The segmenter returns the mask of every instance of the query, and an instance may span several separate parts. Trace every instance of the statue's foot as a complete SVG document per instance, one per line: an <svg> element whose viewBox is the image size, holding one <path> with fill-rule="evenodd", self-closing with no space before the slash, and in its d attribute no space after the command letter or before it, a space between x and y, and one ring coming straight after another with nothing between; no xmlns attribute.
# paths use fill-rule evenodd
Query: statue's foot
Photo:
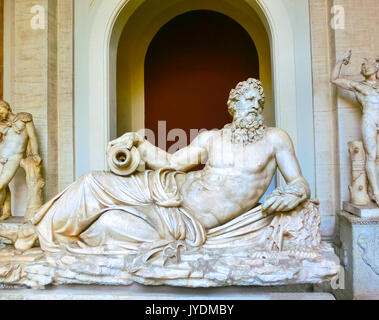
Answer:
<svg viewBox="0 0 379 320"><path fill-rule="evenodd" d="M35 243L38 239L38 237L35 231L32 227L28 225L23 225L25 226L21 226L18 232L17 240L16 240L14 245L17 250L24 251L31 249L34 245Z"/></svg>

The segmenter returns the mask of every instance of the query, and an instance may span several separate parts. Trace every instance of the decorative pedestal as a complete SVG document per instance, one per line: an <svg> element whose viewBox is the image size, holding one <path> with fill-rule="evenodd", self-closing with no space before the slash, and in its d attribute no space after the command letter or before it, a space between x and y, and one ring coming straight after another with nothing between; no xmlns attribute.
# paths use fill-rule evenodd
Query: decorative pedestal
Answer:
<svg viewBox="0 0 379 320"><path fill-rule="evenodd" d="M362 206L353 204L349 202L345 202L344 201L343 206L344 211L345 211L361 218L365 218L369 219L374 218L379 218L379 207L372 202L366 205Z"/></svg>
<svg viewBox="0 0 379 320"><path fill-rule="evenodd" d="M335 294L338 299L379 299L379 218L373 218L369 219L359 218L345 211L339 213L340 238L342 245L340 255L340 259L345 269L345 288L341 289L335 290Z"/></svg>

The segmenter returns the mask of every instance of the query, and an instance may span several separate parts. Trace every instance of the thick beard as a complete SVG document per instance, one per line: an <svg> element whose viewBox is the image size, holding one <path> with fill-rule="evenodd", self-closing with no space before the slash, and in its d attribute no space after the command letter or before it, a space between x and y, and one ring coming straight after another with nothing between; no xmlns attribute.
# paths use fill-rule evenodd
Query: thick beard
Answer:
<svg viewBox="0 0 379 320"><path fill-rule="evenodd" d="M266 128L264 124L264 120L263 115L260 114L256 115L251 115L247 117L236 118L230 126L232 134L232 142L238 144L242 143L246 145L257 142L263 138Z"/></svg>

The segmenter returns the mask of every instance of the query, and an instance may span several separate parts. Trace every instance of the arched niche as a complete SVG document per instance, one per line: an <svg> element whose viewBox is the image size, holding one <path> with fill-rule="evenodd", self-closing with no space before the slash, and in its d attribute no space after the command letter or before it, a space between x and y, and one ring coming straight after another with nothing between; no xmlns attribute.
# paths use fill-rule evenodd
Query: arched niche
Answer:
<svg viewBox="0 0 379 320"><path fill-rule="evenodd" d="M145 128L152 129L157 137L167 130L186 132L187 144L194 136L190 133L191 129L208 129L221 128L231 121L226 104L230 91L237 83L250 77L260 78L271 73L266 71L271 67L264 64L262 72L257 49L251 36L240 24L228 16L215 11L203 10L195 10L178 15L161 27L150 42L146 54L137 56L134 63L129 62L134 57L135 41L141 41L140 34L136 35L142 26L126 25L119 41L117 60L117 136L126 132L141 129L134 125L143 123ZM129 92L129 84L144 78L144 83L137 84L144 90L144 98ZM271 126L275 125L274 107L269 102L265 109L266 123ZM163 150L174 143L160 137L159 141ZM164 130L158 128L158 120L164 120ZM143 70L145 75L135 76ZM269 41L267 36L267 48L269 52ZM269 95L268 101L273 101Z"/></svg>
<svg viewBox="0 0 379 320"><path fill-rule="evenodd" d="M147 51L153 39L162 27L177 17L186 13L197 10L206 10L225 15L241 25L242 28L248 32L257 49L260 69L259 77L264 84L267 98L266 110L273 110L272 99L271 58L270 41L264 26L254 10L243 1L237 6L234 1L228 0L216 1L212 0L190 1L180 1L170 0L163 3L156 1L146 1L134 11L124 26L119 38L116 64L110 61L110 68L116 67L115 74L122 68L123 72L122 77L116 77L115 83L116 93L114 90L109 93L113 96L116 94L116 106L111 106L111 110L118 110L119 119L123 119L122 128L118 133L110 131L111 139L117 136L123 131L137 131L144 128L145 122L144 114L145 110L145 93L144 64ZM110 120L112 128L117 127L117 120L114 112ZM242 81L247 79L238 79Z"/></svg>
<svg viewBox="0 0 379 320"><path fill-rule="evenodd" d="M122 33L126 26L140 26L135 34L140 34L140 38L130 39L130 43L133 47L133 52L130 58L130 65L136 70L125 89L125 94L130 101L131 111L131 130L138 130L144 126L143 115L138 114L144 112L143 89L143 64L137 61L142 61L148 46L154 36L162 26L177 15L193 10L211 10L225 14L239 23L248 31L257 47L262 72L261 77L268 97L267 106L275 109L276 126L285 129L292 138L304 173L314 192L314 141L312 105L298 106L298 98L308 93L307 101L311 100L311 79L306 79L306 93L298 92L296 86L300 83L302 88L304 82L298 75L301 66L296 66L295 41L296 21L292 21L285 3L281 1L265 0L182 0L153 1L147 0L108 0L95 3L95 10L90 14L91 19L87 53L88 69L85 74L77 75L77 87L87 89L82 93L76 93L76 101L86 101L88 105L88 136L77 142L76 156L77 174L79 175L89 170L102 170L107 168L105 153L108 142L117 135L117 80L116 76L118 44ZM86 150L86 163L80 163L80 154L84 146ZM305 61L306 67L310 70L310 61ZM305 140L308 144L298 143Z"/></svg>

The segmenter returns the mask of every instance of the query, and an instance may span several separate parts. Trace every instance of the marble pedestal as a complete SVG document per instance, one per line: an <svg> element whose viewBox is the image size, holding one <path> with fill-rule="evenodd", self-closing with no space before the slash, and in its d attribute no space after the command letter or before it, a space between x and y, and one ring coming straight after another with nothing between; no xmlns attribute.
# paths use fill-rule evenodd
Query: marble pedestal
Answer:
<svg viewBox="0 0 379 320"><path fill-rule="evenodd" d="M379 299L379 218L366 219L357 217L345 211L340 211L339 216L340 238L342 245L340 252L340 260L344 267L345 271L345 288L341 289L335 290L335 294L338 299Z"/></svg>
<svg viewBox="0 0 379 320"><path fill-rule="evenodd" d="M372 202L367 205L362 206L353 204L349 202L345 202L344 201L343 206L344 211L345 211L361 218L366 218L370 219L371 218L379 218L379 207Z"/></svg>

